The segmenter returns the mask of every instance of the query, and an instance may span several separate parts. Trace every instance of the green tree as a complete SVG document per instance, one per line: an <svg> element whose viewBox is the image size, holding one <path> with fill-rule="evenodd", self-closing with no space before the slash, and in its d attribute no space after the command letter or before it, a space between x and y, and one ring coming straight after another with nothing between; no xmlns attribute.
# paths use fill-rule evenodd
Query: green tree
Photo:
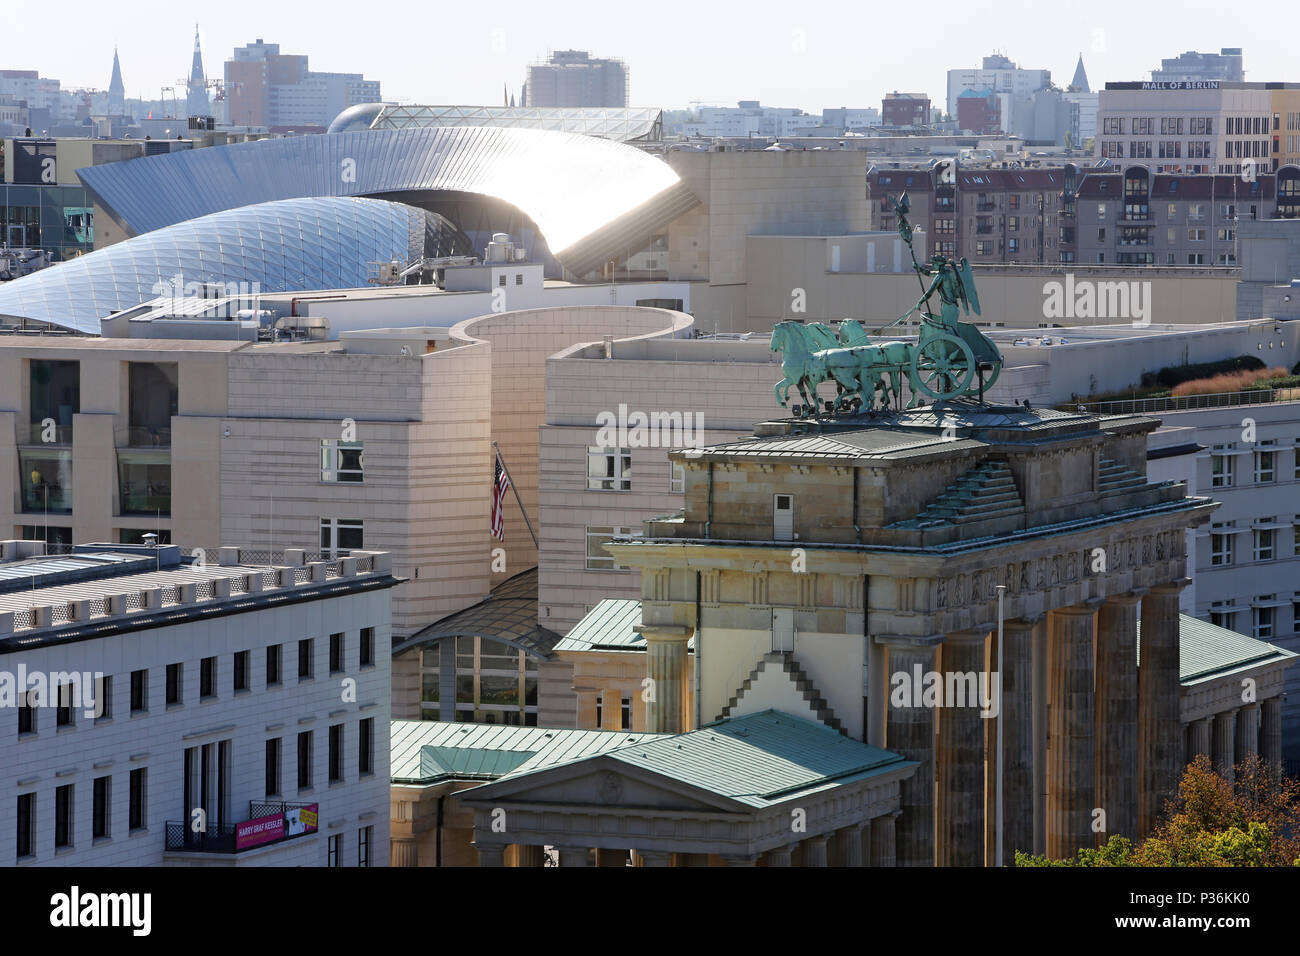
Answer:
<svg viewBox="0 0 1300 956"><path fill-rule="evenodd" d="M1204 755L1189 764L1155 831L1136 848L1127 838L1114 834L1099 848L1081 848L1073 858L1058 860L1016 852L1015 866L1123 866L1146 867L1179 866L1300 866L1300 782L1287 777L1253 754L1237 767L1233 782L1219 775Z"/></svg>

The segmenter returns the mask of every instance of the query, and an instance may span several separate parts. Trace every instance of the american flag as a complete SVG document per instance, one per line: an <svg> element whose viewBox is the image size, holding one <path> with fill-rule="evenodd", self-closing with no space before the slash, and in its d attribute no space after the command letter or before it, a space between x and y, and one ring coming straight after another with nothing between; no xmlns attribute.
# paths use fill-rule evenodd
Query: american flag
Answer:
<svg viewBox="0 0 1300 956"><path fill-rule="evenodd" d="M497 540L504 540L504 512L503 505L506 493L510 488L510 480L503 467L499 455L496 459L493 495L491 511L491 534Z"/></svg>

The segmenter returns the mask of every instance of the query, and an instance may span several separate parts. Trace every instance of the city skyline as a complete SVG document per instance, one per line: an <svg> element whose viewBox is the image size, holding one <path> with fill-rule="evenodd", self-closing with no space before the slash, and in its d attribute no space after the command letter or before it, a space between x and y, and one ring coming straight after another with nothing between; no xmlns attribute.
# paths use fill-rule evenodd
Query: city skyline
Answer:
<svg viewBox="0 0 1300 956"><path fill-rule="evenodd" d="M587 17L591 5L572 2L561 17L509 2L498 7L499 15L446 23L431 57L427 34L356 24L353 9L333 0L314 7L311 19L237 0L220 20L199 21L209 79L217 78L234 48L259 37L310 57L315 69L356 72L382 81L386 101L497 105L504 87L518 95L529 65L558 49L586 49L596 56L622 58L630 70L630 105L680 109L693 105L733 105L742 99L817 112L827 107L877 105L887 91L927 92L936 104L942 103L947 69L977 66L984 56L1000 51L1024 67L1050 70L1057 85L1067 85L1081 53L1095 90L1108 81L1146 79L1162 58L1193 50L1217 52L1223 46L1244 46L1247 80L1283 80L1289 67L1280 38L1247 38L1197 26L1196 10L1209 5L1194 2L1187 17L1168 23L1161 14L1105 2L1087 10L1060 41L1044 40L1032 3L1022 0L994 7L984 4L947 8L943 21L921 25L908 13L890 10L870 14L845 4L817 16L794 16L766 2L753 6L746 22L734 22L726 13L669 2L658 19L631 33L617 28L615 19ZM100 8L80 2L58 12L35 10L25 15L35 28L19 59L9 53L3 68L31 69L60 80L64 88L106 88L115 43L119 49L127 99L153 100L185 74L192 50L194 21L192 13L136 22L126 32ZM58 26L71 14L88 27L70 36ZM690 71L674 70L673 63L694 62ZM683 21L693 25L687 32L673 27ZM872 38L864 56L863 37Z"/></svg>

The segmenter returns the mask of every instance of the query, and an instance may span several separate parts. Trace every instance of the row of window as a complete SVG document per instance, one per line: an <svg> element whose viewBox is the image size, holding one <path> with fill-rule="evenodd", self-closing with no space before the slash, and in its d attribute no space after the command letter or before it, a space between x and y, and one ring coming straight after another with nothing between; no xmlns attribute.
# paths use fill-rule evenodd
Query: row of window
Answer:
<svg viewBox="0 0 1300 956"><path fill-rule="evenodd" d="M315 761L315 731L308 730L297 733L296 746L296 788L299 793L311 790L314 785ZM283 738L268 738L265 743L265 796L269 798L282 797L282 773ZM345 783L344 754L346 737L345 724L331 724L328 730L328 784ZM374 773L374 718L364 718L359 721L358 730L357 759L358 777L364 777Z"/></svg>
<svg viewBox="0 0 1300 956"><path fill-rule="evenodd" d="M630 491L632 479L632 461L630 448L607 448L590 445L587 450L587 489L602 491ZM672 493L684 493L684 465L669 461L668 491Z"/></svg>
<svg viewBox="0 0 1300 956"><path fill-rule="evenodd" d="M77 703L83 695L74 684L61 684L56 689L56 728L75 726ZM146 667L130 673L130 714L134 716L148 713L150 708L149 689L150 672ZM218 697L219 658L213 655L200 660L199 700L209 700ZM164 701L167 707L183 705L184 662L166 664ZM44 702L39 700L29 701L27 691L19 694L18 729L20 736L38 732L38 713ZM97 677L94 691L95 721L112 718L113 675ZM231 689L234 694L249 691L251 650L233 653L232 664ZM314 678L314 639L307 638L297 642L297 678L301 682ZM283 644L266 646L266 688L276 687L283 682L282 673ZM337 674L345 671L346 635L341 632L329 635L329 674ZM375 628L360 629L357 660L360 667L374 666L375 660Z"/></svg>
<svg viewBox="0 0 1300 956"><path fill-rule="evenodd" d="M1237 528L1235 522L1217 522L1211 525L1211 566L1226 566L1239 562L1236 538L1240 535L1251 534L1253 543L1251 553L1255 562L1272 561L1278 558L1278 531L1290 527L1296 529L1291 556L1300 558L1300 515L1296 515L1290 524L1278 523L1275 516L1263 517L1254 522L1250 528Z"/></svg>
<svg viewBox="0 0 1300 956"><path fill-rule="evenodd" d="M1211 450L1211 486L1216 488L1231 487L1237 484L1236 457L1248 454L1253 454L1253 478L1256 485L1278 482L1279 467L1278 456L1281 450L1276 439L1260 440L1254 452L1238 450L1235 443L1216 443ZM1291 479L1300 481L1300 442L1298 442L1291 475Z"/></svg>
<svg viewBox="0 0 1300 956"><path fill-rule="evenodd" d="M1278 611L1290 604L1292 608L1293 629L1300 629L1300 591L1297 591L1291 601L1279 600L1276 594L1257 595L1252 599L1250 608L1240 608L1230 601L1215 602L1210 607L1211 624L1231 630L1237 631L1237 616L1248 612L1251 617L1251 635L1259 640L1270 640L1278 635L1279 616Z"/></svg>
<svg viewBox="0 0 1300 956"><path fill-rule="evenodd" d="M75 830L75 783L55 787L54 848L56 852L74 846ZM19 860L36 854L36 840L37 792L18 794L16 822L16 855ZM105 775L92 779L91 840L111 838L112 775ZM148 768L136 768L129 772L128 807L128 830L135 831L147 828L147 804Z"/></svg>

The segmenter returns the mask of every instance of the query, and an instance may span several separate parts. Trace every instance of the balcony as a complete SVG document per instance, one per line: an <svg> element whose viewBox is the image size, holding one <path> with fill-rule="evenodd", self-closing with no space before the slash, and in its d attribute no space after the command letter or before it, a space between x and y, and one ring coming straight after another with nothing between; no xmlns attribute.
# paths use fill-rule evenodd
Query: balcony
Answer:
<svg viewBox="0 0 1300 956"><path fill-rule="evenodd" d="M171 469L170 452L166 450L154 450L119 448L117 452L119 487L119 514L124 515L150 515L161 516L170 514L171 492Z"/></svg>
<svg viewBox="0 0 1300 956"><path fill-rule="evenodd" d="M996 201L989 201L977 201L976 206L976 212L990 212L995 211L998 207Z"/></svg>
<svg viewBox="0 0 1300 956"><path fill-rule="evenodd" d="M60 425L48 418L43 421L38 421L27 424L21 423L17 424L17 442L19 446L50 447L71 447L73 440L73 428L71 424Z"/></svg>
<svg viewBox="0 0 1300 956"><path fill-rule="evenodd" d="M994 227L991 225L978 225L975 230L977 235L991 235L994 231Z"/></svg>
<svg viewBox="0 0 1300 956"><path fill-rule="evenodd" d="M114 427L114 438L115 446L120 449L167 448L171 447L171 429L169 425L140 425L120 426Z"/></svg>
<svg viewBox="0 0 1300 956"><path fill-rule="evenodd" d="M20 446L18 450L23 512L36 514L45 513L70 514L72 510L72 452L70 447L51 445Z"/></svg>
<svg viewBox="0 0 1300 956"><path fill-rule="evenodd" d="M187 822L167 821L165 825L165 850L170 851L223 853L232 854L289 841L318 832L318 804L250 801L248 820L232 825L209 825L205 830L196 833Z"/></svg>

